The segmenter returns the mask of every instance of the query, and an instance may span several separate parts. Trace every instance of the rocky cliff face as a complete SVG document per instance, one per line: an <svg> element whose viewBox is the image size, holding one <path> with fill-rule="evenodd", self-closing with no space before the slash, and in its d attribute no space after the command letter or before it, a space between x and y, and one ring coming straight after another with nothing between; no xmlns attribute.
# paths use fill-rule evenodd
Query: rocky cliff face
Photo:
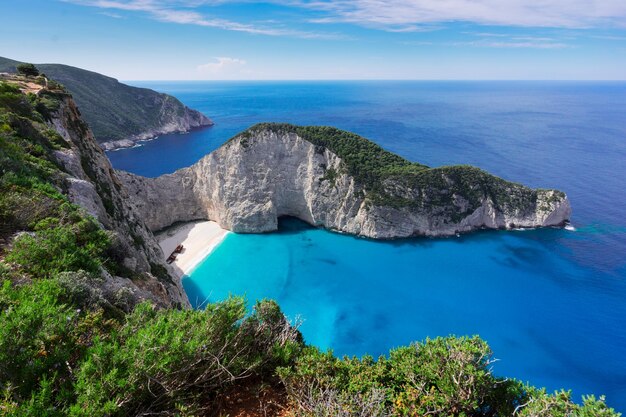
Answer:
<svg viewBox="0 0 626 417"><path fill-rule="evenodd" d="M152 233L129 202L128 194L103 151L99 147L85 122L81 119L80 114L71 96L61 95L59 108L51 116L49 123L69 144L69 148L55 151L53 156L65 170L63 181L65 192L72 202L81 206L98 220L103 227L108 230L113 237L115 248L129 276L125 277L114 277L105 272L105 290L115 291L125 286L137 300L148 298L163 306L189 306L188 300L176 275L164 262L162 252ZM130 276L141 278L131 280Z"/></svg>
<svg viewBox="0 0 626 417"><path fill-rule="evenodd" d="M571 214L570 204L564 193L554 190L535 190L505 181L472 167L451 167L435 169L414 165L382 150L360 137L356 142L355 153L374 147L377 153L374 159L389 158L395 163L400 162L406 173L384 173L371 180L360 170L353 153L341 156L304 134L302 128L264 125L240 134L192 166L154 179L146 178L127 173L118 173L133 201L135 208L150 229L157 230L178 221L209 219L234 232L252 233L276 230L279 216L295 216L313 225L365 237L386 239L416 236L445 236L485 228L506 228L556 226L564 224Z"/></svg>
<svg viewBox="0 0 626 417"><path fill-rule="evenodd" d="M197 128L214 125L212 121L201 113L185 106L177 100L173 103L170 96L162 95L162 101L155 104L160 108L156 127L148 129L120 140L113 140L101 142L100 146L106 151L131 147L135 146L138 142L153 139L160 135L174 133L185 133Z"/></svg>

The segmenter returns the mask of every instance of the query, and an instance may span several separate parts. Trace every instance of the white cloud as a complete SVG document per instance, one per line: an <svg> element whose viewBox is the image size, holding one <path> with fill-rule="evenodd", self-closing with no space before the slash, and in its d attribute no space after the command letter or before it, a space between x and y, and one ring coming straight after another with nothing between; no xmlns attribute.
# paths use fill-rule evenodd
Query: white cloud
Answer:
<svg viewBox="0 0 626 417"><path fill-rule="evenodd" d="M267 27L241 23L223 19L208 17L192 9L209 2L198 0L81 0L60 0L66 2L109 10L118 10L147 13L153 19L164 22L201 26L268 36L288 36L309 39L337 39L343 37L336 34L320 33L294 30L278 26Z"/></svg>
<svg viewBox="0 0 626 417"><path fill-rule="evenodd" d="M572 47L566 43L556 42L534 41L530 40L528 41L482 41L458 42L450 44L453 46L469 46L474 47L497 48L512 48L519 49L517 48L538 49L560 49Z"/></svg>
<svg viewBox="0 0 626 417"><path fill-rule="evenodd" d="M626 36L621 36L603 35L595 35L590 37L592 38L604 40L621 41L626 41Z"/></svg>
<svg viewBox="0 0 626 417"><path fill-rule="evenodd" d="M400 43L405 45L424 46L447 47L472 47L483 48L518 49L522 48L527 49L561 49L574 47L572 45L562 42L545 38L522 37L500 38L488 37L483 39L468 41L446 42L416 41L405 41Z"/></svg>
<svg viewBox="0 0 626 417"><path fill-rule="evenodd" d="M508 37L511 35L507 34L500 33L480 32L462 32L463 34L476 36L483 37L488 37L492 38L493 37Z"/></svg>
<svg viewBox="0 0 626 417"><path fill-rule="evenodd" d="M124 19L124 16L114 13L103 11L104 12L99 12L98 14L109 17L117 19Z"/></svg>
<svg viewBox="0 0 626 417"><path fill-rule="evenodd" d="M223 76L232 76L241 72L242 67L246 65L246 61L241 59L228 57L215 57L213 62L211 62L197 66L197 71L204 74Z"/></svg>
<svg viewBox="0 0 626 417"><path fill-rule="evenodd" d="M393 32L414 32L436 30L450 22L468 22L481 25L555 28L602 28L611 27L626 29L626 0L265 0L282 6L307 10L312 15L305 17L310 23L324 24L335 23L348 23ZM244 23L223 19L200 12L199 6L211 7L231 3L241 3L243 8L251 0L60 0L67 2L113 11L117 10L142 13L158 21L217 28L260 35L294 37L312 39L348 39L336 33L324 33L291 29L283 24L271 21ZM500 36L496 34L484 33L484 36Z"/></svg>
<svg viewBox="0 0 626 417"><path fill-rule="evenodd" d="M346 22L393 31L408 31L419 30L425 25L458 21L489 25L572 28L583 28L609 25L619 27L626 27L626 1L620 0L437 0L277 0L278 3L312 9L324 14L313 21L320 23Z"/></svg>

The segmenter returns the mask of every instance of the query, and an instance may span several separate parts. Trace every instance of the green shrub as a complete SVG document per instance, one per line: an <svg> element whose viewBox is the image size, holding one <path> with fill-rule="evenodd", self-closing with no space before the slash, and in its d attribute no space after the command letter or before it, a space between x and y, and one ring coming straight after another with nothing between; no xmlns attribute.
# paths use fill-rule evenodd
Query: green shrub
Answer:
<svg viewBox="0 0 626 417"><path fill-rule="evenodd" d="M24 285L15 285L7 279L0 281L0 315L2 322L0 329L0 416L4 408L14 410L9 415L51 416L56 415L63 415L63 410L74 402L74 384L73 371L77 368L92 337L109 333L114 323L105 319L100 310L93 310L91 305L79 310L72 303L72 296L58 280L36 280Z"/></svg>
<svg viewBox="0 0 626 417"><path fill-rule="evenodd" d="M508 383L492 376L489 368L491 352L485 342L478 338L439 338L391 351L389 358L382 357L376 362L371 357L338 359L329 354L312 349L299 358L294 368L280 370L281 376L296 404L305 415L315 415L318 407L337 409L345 408L355 410L351 415L358 416L365 409L377 410L376 415L392 414L398 416L429 415L481 415L484 410L496 411L504 415L513 411L508 400L509 407L502 407L503 402L493 397L497 386ZM522 392L514 392L515 396L522 397Z"/></svg>
<svg viewBox="0 0 626 417"><path fill-rule="evenodd" d="M81 270L78 271L68 271L59 273L54 279L63 290L64 299L68 304L85 309L92 309L104 306L107 302L99 286L103 279Z"/></svg>
<svg viewBox="0 0 626 417"><path fill-rule="evenodd" d="M135 301L135 297L133 292L130 288L126 287L121 287L115 292L114 297L114 304L119 308L126 312L131 311L133 307L136 303Z"/></svg>
<svg viewBox="0 0 626 417"><path fill-rule="evenodd" d="M41 380L31 394L30 398L19 402L12 397L10 388L4 391L4 398L0 399L0 415L15 417L61 417L66 415L55 402L55 389L54 387L55 379L50 380L47 376L42 376Z"/></svg>
<svg viewBox="0 0 626 417"><path fill-rule="evenodd" d="M498 398L493 398L497 385L510 384L491 375L492 352L484 341L477 337L471 338L445 338L429 339L424 343L392 351L389 359L392 383L397 391L394 397L394 412L399 415L424 415L429 414L452 415L463 415L484 414L486 410L494 411L499 415L506 415L513 411L509 408L502 410L495 406L507 403ZM514 393L513 400L517 401L523 397L521 390Z"/></svg>
<svg viewBox="0 0 626 417"><path fill-rule="evenodd" d="M278 370L298 415L305 416L460 416L507 416L518 415L522 417L619 417L617 413L605 405L604 398L583 397L583 406L572 402L569 393L563 392L547 395L545 391L524 385L517 381L495 377L491 372L492 354L486 343L478 337L468 338L445 337L433 339L392 350L388 358L382 357L375 361L372 357L338 359L329 352L323 353L314 348L306 348L292 367L283 367Z"/></svg>
<svg viewBox="0 0 626 417"><path fill-rule="evenodd" d="M335 169L331 167L326 170L324 176L319 180L322 181L329 181L330 185L333 187L335 186L336 180L339 176L339 174L336 169Z"/></svg>
<svg viewBox="0 0 626 417"><path fill-rule="evenodd" d="M39 75L39 71L35 65L31 63L21 63L23 64L18 64L16 67L18 73L22 75L28 76L32 76L34 77Z"/></svg>
<svg viewBox="0 0 626 417"><path fill-rule="evenodd" d="M52 146L56 149L66 149L70 148L70 144L56 131L54 129L48 128L42 132L46 137Z"/></svg>
<svg viewBox="0 0 626 417"><path fill-rule="evenodd" d="M10 88L8 83L1 82L0 85L0 107L4 107L9 109L18 115L25 117L28 117L32 115L32 106L23 94L16 88Z"/></svg>
<svg viewBox="0 0 626 417"><path fill-rule="evenodd" d="M254 313L247 317L243 299L234 298L222 303L208 305L204 311L184 310L157 310L149 304L140 304L128 317L124 326L108 340L97 339L87 353L85 361L78 372L76 388L78 401L72 408L72 416L133 415L152 412L174 412L179 404L184 404L191 409L198 409L214 400L217 394L236 381L256 375L262 370L288 364L299 347L299 334L286 321L275 304L263 302L256 305Z"/></svg>
<svg viewBox="0 0 626 417"><path fill-rule="evenodd" d="M10 281L4 280L0 289L0 310L2 314L2 326L0 326L0 385L13 398L23 401L29 399L42 377L62 381L69 375L66 363L74 353L76 346L76 340L73 333L77 319L77 314L73 308L57 302L62 289L53 281L41 281L20 287L13 286Z"/></svg>
<svg viewBox="0 0 626 417"><path fill-rule="evenodd" d="M68 305L58 302L63 290L54 281L44 280L16 288L8 280L4 280L0 289L0 313L3 319L0 328L0 395L5 398L0 402L0 408L13 409L8 415L50 416L61 415L61 408L73 401L73 392L72 368L84 348L81 344L80 337L85 328L82 322L80 312ZM90 322L90 332L94 331Z"/></svg>
<svg viewBox="0 0 626 417"><path fill-rule="evenodd" d="M604 396L597 399L593 396L583 396L583 404L581 405L574 403L571 398L571 392L567 391L558 391L550 395L546 393L545 388L540 390L529 386L530 395L528 400L517 408L516 413L519 417L617 417L620 415L606 405L604 401Z"/></svg>
<svg viewBox="0 0 626 417"><path fill-rule="evenodd" d="M80 218L75 222L64 224L57 218L47 218L38 222L34 228L34 233L24 233L17 237L7 257L7 261L17 263L29 274L39 277L50 277L60 272L84 270L98 275L103 261L101 257L109 246L108 235L91 218Z"/></svg>

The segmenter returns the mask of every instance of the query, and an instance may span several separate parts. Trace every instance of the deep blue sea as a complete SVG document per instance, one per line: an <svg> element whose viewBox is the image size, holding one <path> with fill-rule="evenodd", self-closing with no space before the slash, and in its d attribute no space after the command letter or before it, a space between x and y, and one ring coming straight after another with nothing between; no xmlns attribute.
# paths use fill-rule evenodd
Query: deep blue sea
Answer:
<svg viewBox="0 0 626 417"><path fill-rule="evenodd" d="M209 83L137 82L133 83L172 94L212 118L216 126L183 135L167 135L137 148L108 153L115 167L153 177L192 164L238 132L257 122L273 121L334 126L356 132L409 159L429 165L473 164L512 181L538 187L562 189L571 199L575 231L555 230L481 232L459 238L375 242L311 228L296 220L284 219L279 232L265 235L231 235L182 282L193 304L224 299L230 294L245 294L250 301L267 297L277 299L289 318L303 318L302 332L308 342L343 355L382 354L399 345L441 335L479 335L488 341L497 359L494 372L552 389L571 388L577 400L585 393L606 394L609 405L626 413L626 83L576 82L213 82Z"/></svg>

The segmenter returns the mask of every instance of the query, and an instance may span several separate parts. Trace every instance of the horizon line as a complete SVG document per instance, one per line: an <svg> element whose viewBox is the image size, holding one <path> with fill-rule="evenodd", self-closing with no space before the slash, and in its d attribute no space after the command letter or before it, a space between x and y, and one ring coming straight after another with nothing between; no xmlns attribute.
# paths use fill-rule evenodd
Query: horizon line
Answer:
<svg viewBox="0 0 626 417"><path fill-rule="evenodd" d="M435 81L450 82L626 82L626 78L614 79L514 79L457 79L451 78L447 79L429 78L414 79L408 78L404 79L372 78L355 78L353 79L116 79L120 82L382 82L431 82Z"/></svg>

